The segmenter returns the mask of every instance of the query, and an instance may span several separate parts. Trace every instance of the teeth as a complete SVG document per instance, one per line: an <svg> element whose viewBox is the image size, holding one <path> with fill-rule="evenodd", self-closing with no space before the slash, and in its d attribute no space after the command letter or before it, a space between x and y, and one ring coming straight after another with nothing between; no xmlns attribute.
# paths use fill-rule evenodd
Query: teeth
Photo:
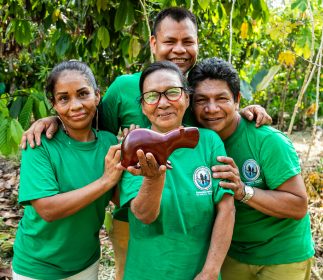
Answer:
<svg viewBox="0 0 323 280"><path fill-rule="evenodd" d="M179 62L185 62L185 59L172 59L172 61Z"/></svg>

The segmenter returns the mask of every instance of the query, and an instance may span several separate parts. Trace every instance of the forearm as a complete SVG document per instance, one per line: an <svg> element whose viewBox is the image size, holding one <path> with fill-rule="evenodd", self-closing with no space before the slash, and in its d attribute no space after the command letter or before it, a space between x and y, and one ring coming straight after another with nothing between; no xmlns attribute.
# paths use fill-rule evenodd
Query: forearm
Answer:
<svg viewBox="0 0 323 280"><path fill-rule="evenodd" d="M203 270L204 273L212 277L218 276L220 272L221 267L229 249L231 243L235 218L235 209L233 200L232 196L226 199L232 199L225 205L227 206L218 210L217 216L214 225L211 240L211 242L207 257ZM226 194L226 196L231 196L230 194Z"/></svg>
<svg viewBox="0 0 323 280"><path fill-rule="evenodd" d="M306 199L291 193L282 191L272 190L262 190L254 187L255 192L254 196L246 204L261 212L270 216L281 218L289 218L297 220L302 219L306 215L307 211L307 203Z"/></svg>
<svg viewBox="0 0 323 280"><path fill-rule="evenodd" d="M131 201L131 210L136 217L138 219L144 223L149 224L156 220L159 214L161 199L165 181L165 176L163 175L158 178L159 179L154 180L144 177L143 180L142 185L139 191L137 196Z"/></svg>
<svg viewBox="0 0 323 280"><path fill-rule="evenodd" d="M113 182L107 182L101 178L96 181L82 188L65 193L58 194L53 196L30 201L38 213L45 221L50 222L72 215L81 210L87 206L100 197L115 186Z"/></svg>

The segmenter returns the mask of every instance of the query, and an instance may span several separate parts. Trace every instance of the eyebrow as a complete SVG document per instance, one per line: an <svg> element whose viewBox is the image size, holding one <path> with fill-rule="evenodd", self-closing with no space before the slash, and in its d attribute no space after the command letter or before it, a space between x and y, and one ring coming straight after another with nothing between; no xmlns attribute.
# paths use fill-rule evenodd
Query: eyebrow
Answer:
<svg viewBox="0 0 323 280"><path fill-rule="evenodd" d="M68 92L57 92L57 95L64 94L68 94Z"/></svg>
<svg viewBox="0 0 323 280"><path fill-rule="evenodd" d="M85 89L88 89L88 87L84 86L86 87L83 87L77 90L77 92L79 92Z"/></svg>
<svg viewBox="0 0 323 280"><path fill-rule="evenodd" d="M207 94L200 93L196 93L195 92L194 97L209 97L209 95ZM226 92L222 92L215 95L218 96L225 96L223 95L227 96L229 94Z"/></svg>
<svg viewBox="0 0 323 280"><path fill-rule="evenodd" d="M167 40L168 39L173 40L177 40L177 38L170 36L165 36ZM189 36L182 39L185 40L192 39L193 41L194 37L193 36Z"/></svg>

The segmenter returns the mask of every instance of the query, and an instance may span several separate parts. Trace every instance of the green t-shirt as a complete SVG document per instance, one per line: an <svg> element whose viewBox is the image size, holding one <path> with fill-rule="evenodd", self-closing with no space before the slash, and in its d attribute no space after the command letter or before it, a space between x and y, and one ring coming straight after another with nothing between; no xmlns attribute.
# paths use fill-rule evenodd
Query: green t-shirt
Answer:
<svg viewBox="0 0 323 280"><path fill-rule="evenodd" d="M143 223L135 217L129 207L130 238L128 248L124 280L149 280L153 279L192 280L200 273L204 265L207 255L216 214L215 205L221 200L224 193L234 193L218 186L219 180L212 178L210 170L212 166L222 164L217 161L216 157L220 155L226 155L222 141L217 134L210 130L200 129L200 139L198 145L193 149L182 148L173 152L169 159L172 164L173 170L167 170L160 208L160 214L154 222L148 225ZM129 201L137 196L143 180L143 176L133 176L128 172L124 172L119 185L121 206L129 206Z"/></svg>
<svg viewBox="0 0 323 280"><path fill-rule="evenodd" d="M49 141L43 133L41 140L42 145L33 149L29 147L23 151L21 165L21 177L19 195L19 204L26 205L24 215L19 224L14 246L13 270L18 274L32 278L49 280L64 279L85 270L100 258L100 246L99 233L105 217L105 208L108 204L112 194L112 189L83 209L72 215L49 223L42 219L32 206L30 200L51 196L81 188L97 180L103 175L105 165L104 160L110 146L117 143L116 137L109 132L99 131L98 139L91 142L78 142L65 135L60 129Z"/></svg>
<svg viewBox="0 0 323 280"><path fill-rule="evenodd" d="M230 249L228 255L232 258L243 263L254 265L273 265L284 264L302 261L314 256L314 244L311 235L309 213L300 222L293 219L285 219L269 216L245 204L235 201L236 213L235 223L233 237ZM287 180L301 172L298 159L297 154L290 140L281 132L269 126L255 127L255 122L250 122L241 117L240 124L236 130L224 143L228 156L233 158L239 169L241 179L246 185L265 190L271 190L275 189Z"/></svg>
<svg viewBox="0 0 323 280"><path fill-rule="evenodd" d="M140 95L139 82L142 73L136 73L129 75L123 75L119 77L110 85L103 98L99 108L99 121L100 129L111 132L115 135L117 135L120 129L129 128L131 124L139 125L141 128L147 127L151 124L148 118L143 114L139 100ZM127 209L121 209L116 206L114 213L114 218L123 221L128 222L128 213ZM193 126L197 126L197 124L190 108L188 108L184 116L183 123Z"/></svg>

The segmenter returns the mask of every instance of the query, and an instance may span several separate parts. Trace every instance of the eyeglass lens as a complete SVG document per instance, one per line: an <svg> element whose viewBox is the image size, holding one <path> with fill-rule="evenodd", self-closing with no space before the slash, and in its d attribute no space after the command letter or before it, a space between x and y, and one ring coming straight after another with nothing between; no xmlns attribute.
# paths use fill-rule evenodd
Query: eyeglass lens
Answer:
<svg viewBox="0 0 323 280"><path fill-rule="evenodd" d="M182 89L178 87L168 89L165 93L165 96L171 101L177 101L181 94ZM154 104L158 102L161 94L158 92L157 92L151 91L153 92L148 92L144 94L144 99L147 104Z"/></svg>

